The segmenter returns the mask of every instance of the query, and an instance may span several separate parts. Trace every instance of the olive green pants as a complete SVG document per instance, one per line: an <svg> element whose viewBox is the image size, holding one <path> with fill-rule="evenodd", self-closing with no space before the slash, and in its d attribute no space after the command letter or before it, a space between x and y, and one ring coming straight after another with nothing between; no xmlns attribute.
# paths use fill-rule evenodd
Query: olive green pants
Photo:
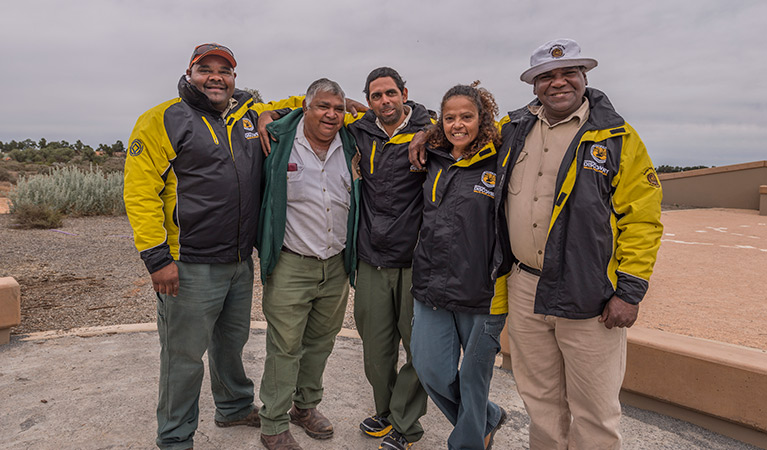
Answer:
<svg viewBox="0 0 767 450"><path fill-rule="evenodd" d="M413 315L413 298L410 292L412 281L412 269L374 267L359 260L355 295L354 314L357 327L363 343L364 365L366 376L373 389L376 414L387 418L398 431L410 442L418 441L424 434L418 419L426 413L427 394L421 385L411 361L410 343ZM398 372L400 341L406 353L406 359Z"/></svg>
<svg viewBox="0 0 767 450"><path fill-rule="evenodd" d="M323 389L322 379L327 360L333 348L336 336L342 327L349 291L348 276L345 270L342 254L323 260L295 255L283 251L272 274L268 276L264 287L263 310L267 322L266 355L260 390L260 398L263 404L259 412L262 422L262 432L267 435L279 434L289 429L289 418L287 413L293 403L300 408L313 408L322 401Z"/></svg>

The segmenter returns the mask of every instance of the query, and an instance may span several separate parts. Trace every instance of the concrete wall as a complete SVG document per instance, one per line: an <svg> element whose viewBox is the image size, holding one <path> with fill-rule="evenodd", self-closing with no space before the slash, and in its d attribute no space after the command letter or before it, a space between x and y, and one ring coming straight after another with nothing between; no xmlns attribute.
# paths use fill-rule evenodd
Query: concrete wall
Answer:
<svg viewBox="0 0 767 450"><path fill-rule="evenodd" d="M675 173L658 174L663 186L663 203L671 205L675 204L698 207L718 207L760 210L760 185L767 185L767 160L755 162Z"/></svg>
<svg viewBox="0 0 767 450"><path fill-rule="evenodd" d="M20 325L20 286L13 277L4 277L0 279L0 345L8 343L10 338L10 328Z"/></svg>
<svg viewBox="0 0 767 450"><path fill-rule="evenodd" d="M632 327L628 332L627 361L623 389L632 392L746 426L762 432L767 432L767 352L750 348L669 333L657 330Z"/></svg>

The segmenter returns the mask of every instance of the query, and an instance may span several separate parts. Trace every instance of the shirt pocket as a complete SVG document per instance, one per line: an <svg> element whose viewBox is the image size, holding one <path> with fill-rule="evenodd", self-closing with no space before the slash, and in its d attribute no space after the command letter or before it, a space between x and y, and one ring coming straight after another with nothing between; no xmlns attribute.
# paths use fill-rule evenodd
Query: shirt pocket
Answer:
<svg viewBox="0 0 767 450"><path fill-rule="evenodd" d="M508 190L511 195L515 195L519 194L522 188L525 169L527 164L528 154L526 151L522 150L515 163L512 169L511 177L510 177Z"/></svg>
<svg viewBox="0 0 767 450"><path fill-rule="evenodd" d="M287 197L288 201L299 201L305 198L304 169L304 165L301 163L290 162L287 173Z"/></svg>

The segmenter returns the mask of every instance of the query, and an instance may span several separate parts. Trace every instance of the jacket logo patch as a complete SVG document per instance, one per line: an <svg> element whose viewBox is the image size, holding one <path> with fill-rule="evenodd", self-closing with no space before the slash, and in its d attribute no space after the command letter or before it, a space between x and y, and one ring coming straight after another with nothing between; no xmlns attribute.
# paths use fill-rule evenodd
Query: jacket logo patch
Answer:
<svg viewBox="0 0 767 450"><path fill-rule="evenodd" d="M130 156L139 156L142 152L144 150L144 146L143 142L139 139L134 139L129 146L129 147L128 151Z"/></svg>
<svg viewBox="0 0 767 450"><path fill-rule="evenodd" d="M601 164L605 164L607 157L607 149L605 146L594 144L591 148L591 154L595 161Z"/></svg>
<svg viewBox="0 0 767 450"><path fill-rule="evenodd" d="M652 168L647 168L644 173L649 184L654 187L656 188L660 188L661 186L655 172Z"/></svg>
<svg viewBox="0 0 767 450"><path fill-rule="evenodd" d="M250 131L254 131L254 127L252 122L246 118L243 118L242 123L243 121L243 126L245 129L246 130Z"/></svg>
<svg viewBox="0 0 767 450"><path fill-rule="evenodd" d="M473 192L487 196L494 199L494 189L496 182L496 174L491 171L484 171L481 176L481 180L482 184L476 184L474 187Z"/></svg>
<svg viewBox="0 0 767 450"><path fill-rule="evenodd" d="M484 171L482 174L482 179L481 177L482 182L486 187L490 188L494 188L496 183L496 175L494 172L488 171Z"/></svg>
<svg viewBox="0 0 767 450"><path fill-rule="evenodd" d="M255 139L259 137L259 134L256 132L246 132L244 136L245 136L245 138L249 140L251 139Z"/></svg>
<svg viewBox="0 0 767 450"><path fill-rule="evenodd" d="M584 163L583 168L593 170L605 176L609 175L609 169L603 166L598 164L595 162L591 160L585 160Z"/></svg>

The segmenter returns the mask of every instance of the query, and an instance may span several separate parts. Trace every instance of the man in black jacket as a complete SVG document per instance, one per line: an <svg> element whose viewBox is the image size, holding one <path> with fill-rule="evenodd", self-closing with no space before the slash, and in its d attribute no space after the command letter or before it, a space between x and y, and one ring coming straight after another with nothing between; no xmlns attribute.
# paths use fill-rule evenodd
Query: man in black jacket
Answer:
<svg viewBox="0 0 767 450"><path fill-rule="evenodd" d="M356 139L361 157L359 165L362 179L358 247L358 272L355 295L355 319L363 344L365 373L373 389L376 413L359 424L362 431L372 437L385 437L380 449L405 449L423 436L423 430L418 420L426 411L427 396L411 363L410 342L413 312L413 298L410 292L412 276L412 257L421 221L422 203L422 186L426 173L411 166L408 160L408 146L414 135L430 123L428 111L421 105L408 100L408 91L400 75L393 68L381 67L372 71L367 78L364 91L370 108L362 118L348 125L348 129ZM397 371L400 340L407 354L405 364Z"/></svg>
<svg viewBox="0 0 767 450"><path fill-rule="evenodd" d="M263 157L254 124L266 105L255 104L250 94L234 89L236 59L230 49L217 44L204 44L195 48L188 68L178 83L179 97L152 108L139 118L132 133L125 168L124 202L134 233L134 241L149 272L157 296L158 330L161 346L159 388L157 446L163 449L186 449L192 447L199 416L198 404L204 368L202 356L207 349L213 395L216 406L215 424L222 427L237 425L260 426L260 420L254 405L254 386L243 369L242 350L249 336L253 281L252 249L255 243L261 194L261 172ZM297 98L283 103L285 107L297 105Z"/></svg>

